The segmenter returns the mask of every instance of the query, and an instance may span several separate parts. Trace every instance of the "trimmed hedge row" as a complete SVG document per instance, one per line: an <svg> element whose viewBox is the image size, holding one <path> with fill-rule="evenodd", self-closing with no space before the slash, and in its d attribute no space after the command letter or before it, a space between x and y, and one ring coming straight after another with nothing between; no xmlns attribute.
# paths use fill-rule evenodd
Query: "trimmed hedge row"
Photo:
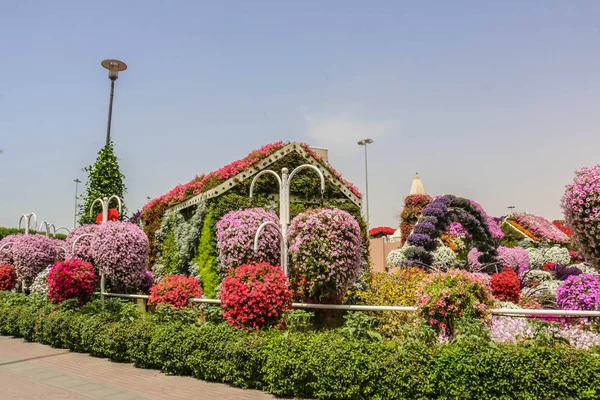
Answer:
<svg viewBox="0 0 600 400"><path fill-rule="evenodd" d="M0 227L0 240L7 236L20 233L23 234L25 233L25 229L12 228ZM54 236L58 239L63 240L67 239L65 234L58 233ZM32 234L45 234L46 232L30 230L29 232Z"/></svg>
<svg viewBox="0 0 600 400"><path fill-rule="evenodd" d="M283 333L277 330L245 332L236 330L223 323L198 323L196 315L186 310L139 315L132 304L108 299L104 311L97 300L77 309L70 300L58 307L17 294L0 292L0 333L92 355L122 362L132 362L138 367L159 369L168 374L191 375L199 379L227 383L243 388L255 388L283 396L328 399L552 399L596 399L600 397L600 356L594 352L561 347L512 345L494 346L479 342L431 346L414 341L380 343L347 337L336 331Z"/></svg>

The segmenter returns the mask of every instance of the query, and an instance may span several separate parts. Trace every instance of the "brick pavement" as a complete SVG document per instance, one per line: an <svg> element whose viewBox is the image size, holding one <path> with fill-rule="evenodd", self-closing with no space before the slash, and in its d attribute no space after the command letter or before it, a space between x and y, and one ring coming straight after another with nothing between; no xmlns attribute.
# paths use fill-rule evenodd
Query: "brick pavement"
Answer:
<svg viewBox="0 0 600 400"><path fill-rule="evenodd" d="M55 349L35 343L26 343L20 339L0 336L0 399L5 400L29 399L60 400L106 399L115 400L204 399L219 400L223 399L242 400L251 400L274 399L271 395L258 391L243 390L220 384L202 381L189 377L166 376L158 371L139 369L130 364L115 363L105 359L95 358L85 354L74 353L61 349Z"/></svg>

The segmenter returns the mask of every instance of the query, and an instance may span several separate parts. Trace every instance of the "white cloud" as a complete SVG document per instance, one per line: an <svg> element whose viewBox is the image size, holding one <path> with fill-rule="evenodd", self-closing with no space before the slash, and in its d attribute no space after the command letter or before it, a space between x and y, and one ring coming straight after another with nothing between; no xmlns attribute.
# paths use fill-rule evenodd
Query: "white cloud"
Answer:
<svg viewBox="0 0 600 400"><path fill-rule="evenodd" d="M358 151L357 141L367 138L375 140L382 138L392 132L398 125L396 122L359 120L346 115L325 116L308 114L305 117L307 128L306 134L310 140L309 144L311 145L333 149L337 152L345 152Z"/></svg>

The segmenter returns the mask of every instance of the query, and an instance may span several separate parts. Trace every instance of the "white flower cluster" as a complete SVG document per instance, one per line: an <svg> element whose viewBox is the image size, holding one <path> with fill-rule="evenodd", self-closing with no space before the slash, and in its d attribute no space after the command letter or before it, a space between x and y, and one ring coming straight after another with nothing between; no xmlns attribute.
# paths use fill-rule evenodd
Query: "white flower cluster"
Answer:
<svg viewBox="0 0 600 400"><path fill-rule="evenodd" d="M539 282L540 284L545 281L549 281L552 280L552 275L550 272L542 270L530 270L522 275L522 278L524 282L528 285L535 281L535 282Z"/></svg>
<svg viewBox="0 0 600 400"><path fill-rule="evenodd" d="M51 267L49 266L37 275L34 280L32 284L29 288L32 294L36 293L41 294L47 296L48 292L47 284L47 280Z"/></svg>
<svg viewBox="0 0 600 400"><path fill-rule="evenodd" d="M531 269L540 269L546 263L550 262L558 264L568 265L571 259L569 254L568 249L557 246L551 247L527 248L526 250L529 256L529 263Z"/></svg>
<svg viewBox="0 0 600 400"><path fill-rule="evenodd" d="M600 272L593 267L585 263L581 263L579 264L575 264L570 266L572 267L576 267L581 270L584 274L587 274L600 275Z"/></svg>
<svg viewBox="0 0 600 400"><path fill-rule="evenodd" d="M542 281L538 287L543 293L547 295L556 296L556 293L558 288L563 282L564 281L556 280L551 280L547 281Z"/></svg>
<svg viewBox="0 0 600 400"><path fill-rule="evenodd" d="M406 251L413 246L408 245L405 245L402 247L394 250L389 253L386 259L387 264L388 268L393 268L399 265L402 261L406 260Z"/></svg>
<svg viewBox="0 0 600 400"><path fill-rule="evenodd" d="M453 250L448 247L444 246L439 246L432 254L434 259L433 266L443 270L446 270L455 266L457 262L457 254Z"/></svg>

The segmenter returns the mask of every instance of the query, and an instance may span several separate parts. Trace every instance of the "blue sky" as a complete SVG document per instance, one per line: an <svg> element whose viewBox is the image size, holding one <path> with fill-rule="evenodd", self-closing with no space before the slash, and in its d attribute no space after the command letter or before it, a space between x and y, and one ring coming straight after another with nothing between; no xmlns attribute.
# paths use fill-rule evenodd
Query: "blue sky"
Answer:
<svg viewBox="0 0 600 400"><path fill-rule="evenodd" d="M91 2L71 1L33 2L0 0L0 75L0 149L0 226L15 226L21 214L31 212L58 225L72 226L75 178L86 179L81 169L93 162L105 139L109 86L106 71L99 65L103 58L120 58L130 66L117 81L112 133L129 192L125 200L132 211L142 207L147 196L155 197L203 172L209 172L243 156L261 145L280 140L295 140L329 148L331 163L360 189L364 187L363 155L356 141L367 136L376 139L369 151L371 225L396 225L402 202L417 170L430 194L454 194L475 199L494 215L505 213L507 205L551 218L560 218L560 199L576 168L600 162L600 24L600 1L529 1L481 2L323 1L288 2L268 1L113 1Z"/></svg>

